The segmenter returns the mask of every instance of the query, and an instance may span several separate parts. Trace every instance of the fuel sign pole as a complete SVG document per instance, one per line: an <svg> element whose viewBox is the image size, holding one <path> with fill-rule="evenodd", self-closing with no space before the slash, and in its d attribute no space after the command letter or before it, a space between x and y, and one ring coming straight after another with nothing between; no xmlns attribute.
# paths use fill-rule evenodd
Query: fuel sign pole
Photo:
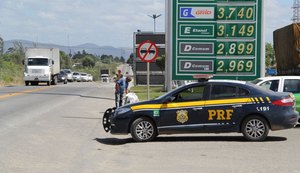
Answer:
<svg viewBox="0 0 300 173"><path fill-rule="evenodd" d="M171 70L172 76L172 80L193 80L192 76L196 74L213 74L215 78L229 79L252 80L263 75L264 59L264 47L262 35L263 15L262 11L263 7L263 0L174 0L167 4L168 17L167 21L171 24L167 30L168 48L167 53L172 65Z"/></svg>
<svg viewBox="0 0 300 173"><path fill-rule="evenodd" d="M150 83L150 62L153 62L158 56L158 48L155 43L152 42L148 40L146 40L139 45L138 50L138 56L143 62L147 62L147 98L149 101L150 97L150 87L149 89Z"/></svg>

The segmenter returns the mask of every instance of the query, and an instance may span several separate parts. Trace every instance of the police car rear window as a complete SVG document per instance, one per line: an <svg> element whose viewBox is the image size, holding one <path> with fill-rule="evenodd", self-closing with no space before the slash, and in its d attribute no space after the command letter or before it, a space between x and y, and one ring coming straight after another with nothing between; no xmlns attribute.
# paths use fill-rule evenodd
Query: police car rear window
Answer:
<svg viewBox="0 0 300 173"><path fill-rule="evenodd" d="M212 86L211 95L211 99L215 99L228 98L235 97L236 95L236 87L228 86L218 85L214 85Z"/></svg>
<svg viewBox="0 0 300 173"><path fill-rule="evenodd" d="M247 90L242 88L238 88L238 96L247 96L251 93Z"/></svg>
<svg viewBox="0 0 300 173"><path fill-rule="evenodd" d="M232 98L246 96L250 94L250 92L248 90L241 88L233 86L218 85L214 85L212 86L211 95L211 99L217 99Z"/></svg>

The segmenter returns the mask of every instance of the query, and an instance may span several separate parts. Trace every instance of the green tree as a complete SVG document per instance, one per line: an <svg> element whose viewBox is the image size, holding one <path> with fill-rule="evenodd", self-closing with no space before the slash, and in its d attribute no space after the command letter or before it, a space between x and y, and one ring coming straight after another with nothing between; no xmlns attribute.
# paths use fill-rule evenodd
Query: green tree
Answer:
<svg viewBox="0 0 300 173"><path fill-rule="evenodd" d="M162 56L157 57L156 62L155 60L156 65L160 68L162 72L165 71L165 55L160 55Z"/></svg>
<svg viewBox="0 0 300 173"><path fill-rule="evenodd" d="M119 57L115 57L114 60L116 62L120 62L120 58Z"/></svg>
<svg viewBox="0 0 300 173"><path fill-rule="evenodd" d="M276 65L275 52L273 46L271 43L266 43L265 46L265 61L266 67L270 67L274 66L275 63Z"/></svg>
<svg viewBox="0 0 300 173"><path fill-rule="evenodd" d="M94 67L95 66L95 62L94 58L90 55L86 55L83 59L82 62L82 66L85 67Z"/></svg>
<svg viewBox="0 0 300 173"><path fill-rule="evenodd" d="M134 55L135 54L131 53L127 61L127 64L131 64L129 65L133 66L134 60Z"/></svg>
<svg viewBox="0 0 300 173"><path fill-rule="evenodd" d="M60 65L61 69L68 69L72 67L72 63L70 58L65 52L61 51L60 52Z"/></svg>
<svg viewBox="0 0 300 173"><path fill-rule="evenodd" d="M121 56L120 61L121 63L125 63L125 60L123 56Z"/></svg>
<svg viewBox="0 0 300 173"><path fill-rule="evenodd" d="M108 56L103 54L104 55L101 55L100 59L102 63L109 63L109 61Z"/></svg>
<svg viewBox="0 0 300 173"><path fill-rule="evenodd" d="M8 49L8 51L7 51L5 56L3 57L5 61L9 61L17 64L22 64L22 63L25 58L25 49L22 44L21 42L14 42L14 47Z"/></svg>
<svg viewBox="0 0 300 173"><path fill-rule="evenodd" d="M73 58L75 61L83 58L85 56L82 54L81 53L79 50L76 54L74 54Z"/></svg>

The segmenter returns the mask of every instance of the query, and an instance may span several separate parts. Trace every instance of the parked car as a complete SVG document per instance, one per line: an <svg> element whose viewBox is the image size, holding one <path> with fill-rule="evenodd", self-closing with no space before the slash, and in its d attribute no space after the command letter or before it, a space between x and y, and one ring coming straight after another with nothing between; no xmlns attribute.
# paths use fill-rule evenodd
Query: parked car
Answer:
<svg viewBox="0 0 300 173"><path fill-rule="evenodd" d="M73 72L73 77L74 81L81 82L82 81L81 76L82 75L78 72Z"/></svg>
<svg viewBox="0 0 300 173"><path fill-rule="evenodd" d="M67 84L68 80L67 78L68 76L66 72L62 70L61 70L59 74L58 75L58 82L64 82L62 83Z"/></svg>
<svg viewBox="0 0 300 173"><path fill-rule="evenodd" d="M87 73L81 73L81 79L83 82L87 82L89 79Z"/></svg>
<svg viewBox="0 0 300 173"><path fill-rule="evenodd" d="M238 81L222 80L224 81L211 80L196 82L184 85L157 98L152 100L130 104L117 108L111 108L106 110L103 117L103 126L105 131L114 134L122 134L126 135L130 133L134 140L141 142L150 141L161 134L198 133L218 133L235 132L242 133L247 140L254 141L260 141L265 140L268 134L269 130L281 130L295 127L299 118L299 114L295 109L295 102L293 94L284 92L280 93L267 90L249 83Z"/></svg>
<svg viewBox="0 0 300 173"><path fill-rule="evenodd" d="M93 81L93 76L90 74L88 74L88 81L91 82Z"/></svg>
<svg viewBox="0 0 300 173"><path fill-rule="evenodd" d="M294 94L296 101L296 108L299 113L300 111L300 76L271 76L269 77L265 77L259 78L250 82L252 83L259 86L272 90L276 92L290 92ZM300 124L300 119L299 122Z"/></svg>
<svg viewBox="0 0 300 173"><path fill-rule="evenodd" d="M67 79L69 82L73 82L74 81L73 76L73 72L69 69L61 69L67 73Z"/></svg>
<svg viewBox="0 0 300 173"><path fill-rule="evenodd" d="M101 81L105 83L109 83L109 75L107 74L101 74Z"/></svg>

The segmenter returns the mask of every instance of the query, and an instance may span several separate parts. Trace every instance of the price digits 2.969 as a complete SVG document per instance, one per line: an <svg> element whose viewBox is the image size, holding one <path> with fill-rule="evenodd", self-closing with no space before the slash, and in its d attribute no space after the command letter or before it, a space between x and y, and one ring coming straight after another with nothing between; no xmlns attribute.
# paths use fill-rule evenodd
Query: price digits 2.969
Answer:
<svg viewBox="0 0 300 173"><path fill-rule="evenodd" d="M254 71L254 64L253 59L218 59L217 62L216 72L219 73L237 73L239 72L250 73Z"/></svg>

